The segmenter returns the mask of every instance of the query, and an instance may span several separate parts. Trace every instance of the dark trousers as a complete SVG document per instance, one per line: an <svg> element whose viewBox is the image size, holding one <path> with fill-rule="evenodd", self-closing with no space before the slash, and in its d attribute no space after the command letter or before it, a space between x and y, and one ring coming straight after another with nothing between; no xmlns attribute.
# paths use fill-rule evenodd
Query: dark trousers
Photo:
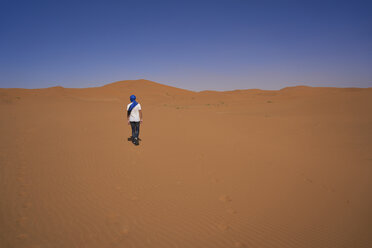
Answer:
<svg viewBox="0 0 372 248"><path fill-rule="evenodd" d="M137 138L137 140L139 136L140 122L130 122L131 127L132 131L132 138Z"/></svg>

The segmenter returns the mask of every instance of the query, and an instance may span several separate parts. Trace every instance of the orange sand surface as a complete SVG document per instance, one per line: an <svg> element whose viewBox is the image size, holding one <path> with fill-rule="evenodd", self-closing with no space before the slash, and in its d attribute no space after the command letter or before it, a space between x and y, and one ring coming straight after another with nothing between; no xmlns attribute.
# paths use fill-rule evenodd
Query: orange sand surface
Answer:
<svg viewBox="0 0 372 248"><path fill-rule="evenodd" d="M130 248L143 247L172 248L282 247L349 248L372 247L372 88L335 88L291 87L276 91L252 90L194 92L171 87L145 80L120 81L102 87L79 89L56 87L44 89L0 89L0 248L32 247L47 248ZM126 121L126 105L133 92L141 104L144 118L140 131L140 146L135 146L127 140L131 130Z"/></svg>

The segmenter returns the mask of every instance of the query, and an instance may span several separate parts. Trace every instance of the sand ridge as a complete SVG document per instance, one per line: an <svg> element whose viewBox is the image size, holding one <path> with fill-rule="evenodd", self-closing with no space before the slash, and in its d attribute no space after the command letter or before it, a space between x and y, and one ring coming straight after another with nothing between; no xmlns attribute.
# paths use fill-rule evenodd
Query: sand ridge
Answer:
<svg viewBox="0 0 372 248"><path fill-rule="evenodd" d="M252 90L194 92L167 86L146 80L119 81L102 87L79 89L56 87L44 89L0 89L1 136L0 149L0 247L204 247L372 247L371 223L372 125L372 88L341 88L291 87L276 91ZM143 108L144 122L140 131L141 144L137 148L127 141L130 131L125 119L125 109L129 95L135 93Z"/></svg>

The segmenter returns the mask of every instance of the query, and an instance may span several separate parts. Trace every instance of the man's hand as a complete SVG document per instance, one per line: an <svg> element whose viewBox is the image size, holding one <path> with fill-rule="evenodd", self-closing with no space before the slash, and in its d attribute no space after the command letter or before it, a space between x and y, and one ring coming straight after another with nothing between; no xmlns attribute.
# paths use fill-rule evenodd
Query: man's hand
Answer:
<svg viewBox="0 0 372 248"><path fill-rule="evenodd" d="M142 118L140 121L141 125L143 122Z"/></svg>
<svg viewBox="0 0 372 248"><path fill-rule="evenodd" d="M128 121L128 125L130 125L130 121L128 119L127 123Z"/></svg>

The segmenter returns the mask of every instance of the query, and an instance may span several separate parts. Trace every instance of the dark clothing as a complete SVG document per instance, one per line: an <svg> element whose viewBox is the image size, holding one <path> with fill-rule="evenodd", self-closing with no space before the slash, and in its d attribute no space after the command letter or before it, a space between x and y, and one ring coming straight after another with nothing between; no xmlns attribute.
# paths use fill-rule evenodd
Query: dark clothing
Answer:
<svg viewBox="0 0 372 248"><path fill-rule="evenodd" d="M138 139L139 136L140 122L130 122L130 123L132 130L132 138L134 138Z"/></svg>

